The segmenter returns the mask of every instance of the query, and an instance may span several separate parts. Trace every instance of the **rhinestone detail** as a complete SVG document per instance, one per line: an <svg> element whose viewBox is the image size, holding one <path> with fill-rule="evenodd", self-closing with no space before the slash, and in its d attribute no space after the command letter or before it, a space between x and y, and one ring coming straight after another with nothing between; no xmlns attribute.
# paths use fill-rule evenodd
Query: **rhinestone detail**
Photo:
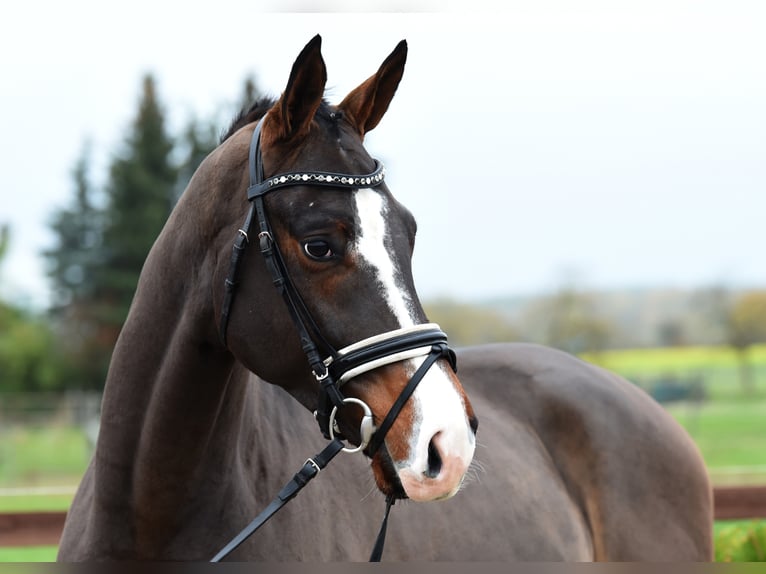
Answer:
<svg viewBox="0 0 766 574"><path fill-rule="evenodd" d="M318 173L296 173L278 176L269 180L269 186L272 187L286 184L287 183L311 183L315 182L322 183L348 185L346 186L376 185L383 181L385 174L385 170L381 168L381 171L371 176L362 176L358 177L352 176L346 176Z"/></svg>

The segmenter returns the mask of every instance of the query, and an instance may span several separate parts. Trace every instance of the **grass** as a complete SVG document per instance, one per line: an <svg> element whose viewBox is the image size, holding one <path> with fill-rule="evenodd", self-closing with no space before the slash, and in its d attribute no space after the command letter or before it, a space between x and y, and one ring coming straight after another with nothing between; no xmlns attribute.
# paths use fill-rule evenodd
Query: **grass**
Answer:
<svg viewBox="0 0 766 574"><path fill-rule="evenodd" d="M748 521L724 521L714 524L715 548L714 558L716 562L766 562L766 520L750 520Z"/></svg>
<svg viewBox="0 0 766 574"><path fill-rule="evenodd" d="M582 354L585 359L621 373L628 372L643 372L652 371L657 372L677 370L714 370L724 368L737 367L737 354L733 348L724 346L688 346L686 347L670 347L639 349L621 349ZM766 344L751 346L747 354L753 363L759 365L766 365Z"/></svg>
<svg viewBox="0 0 766 574"><path fill-rule="evenodd" d="M660 378L676 378L684 380L698 379L702 382L710 400L729 399L737 400L742 398L743 391L740 384L739 375L740 366L737 353L730 347L669 347L667 348L614 350L583 354L582 358L621 375L645 388ZM748 360L760 385L761 394L766 391L766 344L750 347L748 354Z"/></svg>
<svg viewBox="0 0 766 574"><path fill-rule="evenodd" d="M0 440L0 487L21 486L73 485L79 481L89 461L90 449L85 433L79 429L65 426L29 427L15 425L2 429L2 440Z"/></svg>
<svg viewBox="0 0 766 574"><path fill-rule="evenodd" d="M32 547L6 548L0 548L0 563L7 563L11 562L20 563L43 562L55 562L57 553L57 546L34 546Z"/></svg>
<svg viewBox="0 0 766 574"><path fill-rule="evenodd" d="M24 512L47 511L66 511L70 506L73 499L73 494L61 495L44 495L32 494L14 495L12 496L0 494L0 512Z"/></svg>
<svg viewBox="0 0 766 574"><path fill-rule="evenodd" d="M766 345L751 347L747 354L756 378L756 389L747 394L740 385L738 355L733 349L726 347L684 347L618 350L583 355L584 359L614 371L648 390L660 379L674 379L681 382L699 381L706 392L706 399L701 402L669 403L664 406L686 429L698 445L716 483L746 482L766 483ZM732 478L730 470L745 467L752 469Z"/></svg>
<svg viewBox="0 0 766 574"><path fill-rule="evenodd" d="M713 471L720 468L731 467L762 467L766 472L766 397L758 397L750 400L732 401L714 401L697 405L689 403L666 406L667 410L683 425L698 445L708 467Z"/></svg>

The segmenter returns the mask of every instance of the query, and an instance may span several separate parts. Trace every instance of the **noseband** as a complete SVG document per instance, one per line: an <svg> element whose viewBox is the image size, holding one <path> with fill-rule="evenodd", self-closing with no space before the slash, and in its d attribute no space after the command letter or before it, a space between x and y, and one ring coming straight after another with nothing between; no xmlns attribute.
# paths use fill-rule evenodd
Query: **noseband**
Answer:
<svg viewBox="0 0 766 574"><path fill-rule="evenodd" d="M232 551L288 501L340 451L353 452L363 451L372 458L383 444L384 438L407 401L432 365L440 358L447 358L454 372L457 368L455 355L448 345L446 334L436 324L428 323L381 333L337 350L325 339L291 280L268 219L263 198L271 192L290 186L306 185L355 190L365 187L375 188L384 182L385 171L381 163L375 159L375 170L369 174L359 175L324 172L294 172L278 174L265 179L260 145L261 119L253 132L249 153L249 180L248 197L250 209L234 243L225 289L220 325L220 336L225 346L228 323L237 286L241 258L246 248L253 219L257 219L259 246L275 286L283 298L300 338L301 346L320 388L317 410L314 414L324 437L333 441L319 454L308 461L265 510L212 560L217 562ZM385 365L421 357L425 357L400 394L379 426L375 429L371 409L362 400L344 397L340 388L352 378ZM339 409L350 402L363 408L359 447L352 449L344 447L335 419ZM388 515L395 498L389 495L383 524L370 560L380 560ZM321 359L320 344L327 358Z"/></svg>

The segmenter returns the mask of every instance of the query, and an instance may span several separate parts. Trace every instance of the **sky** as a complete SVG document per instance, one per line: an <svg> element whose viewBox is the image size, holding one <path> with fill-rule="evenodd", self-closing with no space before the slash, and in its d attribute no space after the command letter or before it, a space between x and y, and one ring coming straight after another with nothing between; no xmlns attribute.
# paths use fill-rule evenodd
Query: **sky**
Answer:
<svg viewBox="0 0 766 574"><path fill-rule="evenodd" d="M247 76L254 75L260 88L275 96L284 89L294 58L315 34L321 34L328 73L328 100L335 102L373 73L402 37L408 40L409 56L403 81L384 120L366 139L367 149L386 164L388 187L417 216L419 230L413 267L420 297L477 300L547 292L569 281L590 289L727 286L766 287L766 3L755 1L560 1L508 2L411 0L392 2L279 0L125 2L29 0L0 6L0 222L11 224L12 247L0 270L0 295L43 308L50 294L41 253L55 241L49 229L52 213L73 198L72 167L90 141L94 182L103 181L109 161L124 141L137 107L142 74L154 73L172 131L192 117L221 116L224 129Z"/></svg>

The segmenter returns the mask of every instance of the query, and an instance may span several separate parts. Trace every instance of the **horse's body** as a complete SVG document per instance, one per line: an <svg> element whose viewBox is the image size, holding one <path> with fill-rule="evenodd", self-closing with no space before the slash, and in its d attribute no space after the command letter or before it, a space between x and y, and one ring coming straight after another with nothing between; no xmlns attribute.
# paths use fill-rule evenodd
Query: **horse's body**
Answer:
<svg viewBox="0 0 766 574"><path fill-rule="evenodd" d="M400 502L393 510L384 558L424 560L705 560L711 557L711 497L707 476L697 450L680 427L644 393L618 377L559 352L531 345L509 344L462 350L458 355L460 384L442 360L430 369L373 458L374 481L362 456L341 454L313 484L232 555L233 559L363 560L367 558L385 506L376 486L387 494L428 501L453 495L473 451L474 409L481 420L473 475L456 497L437 503ZM226 345L218 338L221 293L230 251L231 233L243 216L242 196L253 126L245 122L201 166L148 257L129 316L115 348L105 391L98 447L69 513L60 548L61 560L116 559L207 560L268 504L301 464L325 445L309 412L316 404L316 384L307 369L289 319L257 252L248 253ZM290 251L297 224L275 226L290 270L307 303L333 345L343 346L410 321L425 323L408 274L414 224L385 191L353 193L352 215L341 214L317 244L316 234ZM312 42L299 57L284 96L270 111L264 139L272 150L301 142L305 148L344 111L362 134L375 126L394 92L404 64L400 46L371 79L354 92L333 113L314 120L321 95L318 42ZM414 369L402 360L354 379L343 388L372 406L377 424ZM393 251L406 260L389 281L407 293L396 304L378 266L369 296L364 279L374 265L356 263L375 249L354 239L354 232L370 242L369 214L388 214L395 233L382 236L386 247L369 261ZM330 202L335 214L350 209L345 190L322 193L301 188L270 199L269 209L284 219L295 210L314 208L319 200ZM273 150L266 163L316 161L316 154L274 156ZM346 137L344 123L337 135L347 164L355 141ZM345 247L335 230L356 226ZM374 308L378 290L390 299L388 307ZM286 200L306 197L305 207ZM251 371L276 384L255 380ZM356 170L369 170L367 159Z"/></svg>
<svg viewBox="0 0 766 574"><path fill-rule="evenodd" d="M475 467L462 492L450 500L431 504L400 502L393 509L384 558L405 560L705 560L711 557L711 499L704 469L692 442L661 407L630 383L563 353L535 345L505 344L465 349L458 353L460 377L482 421ZM227 408L233 411L229 424L237 433L221 444L209 472L219 477L220 485L176 483L185 498L172 517L174 535L166 549L166 559L207 560L262 509L306 458L324 445L311 415L281 390L241 374ZM383 513L383 502L370 479L368 467L361 457L341 455L298 497L242 547L232 559L297 560L366 560ZM63 559L98 557L99 539L114 540L114 529L129 528L116 508L110 522L81 531L87 520L68 530ZM91 495L90 481L79 496ZM202 518L223 508L220 516ZM130 547L124 556L134 557Z"/></svg>

